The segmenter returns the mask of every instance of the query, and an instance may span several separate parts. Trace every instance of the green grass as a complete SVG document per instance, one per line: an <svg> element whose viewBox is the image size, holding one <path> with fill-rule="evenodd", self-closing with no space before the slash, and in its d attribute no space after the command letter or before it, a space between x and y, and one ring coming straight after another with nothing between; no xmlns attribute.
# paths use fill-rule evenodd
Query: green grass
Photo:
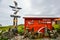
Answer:
<svg viewBox="0 0 60 40"><path fill-rule="evenodd" d="M1 30L5 31L8 30L8 29L14 27L12 26L1 26L0 29ZM24 31L24 25L18 25L18 27L17 28L19 33Z"/></svg>
<svg viewBox="0 0 60 40"><path fill-rule="evenodd" d="M54 29L57 29L55 30L60 29L60 24L57 24L53 25Z"/></svg>
<svg viewBox="0 0 60 40"><path fill-rule="evenodd" d="M0 26L0 30L6 31L7 30L13 26Z"/></svg>
<svg viewBox="0 0 60 40"><path fill-rule="evenodd" d="M23 34L24 30L24 26L22 25L20 26L18 26L18 32L21 34Z"/></svg>

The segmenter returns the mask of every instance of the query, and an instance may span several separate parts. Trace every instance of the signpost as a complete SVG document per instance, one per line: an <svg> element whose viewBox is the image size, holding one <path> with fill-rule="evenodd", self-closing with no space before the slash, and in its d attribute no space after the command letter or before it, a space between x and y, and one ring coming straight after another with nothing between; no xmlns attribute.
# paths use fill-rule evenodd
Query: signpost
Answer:
<svg viewBox="0 0 60 40"><path fill-rule="evenodd" d="M14 12L14 14L9 16L13 17L13 26L17 27L18 23L17 25L18 22L18 19L16 19L21 17L18 15L17 16L17 11L18 13L20 9L23 9L19 7L18 6L18 5L16 1L14 1L15 6L10 6L12 5L8 6L11 7Z"/></svg>

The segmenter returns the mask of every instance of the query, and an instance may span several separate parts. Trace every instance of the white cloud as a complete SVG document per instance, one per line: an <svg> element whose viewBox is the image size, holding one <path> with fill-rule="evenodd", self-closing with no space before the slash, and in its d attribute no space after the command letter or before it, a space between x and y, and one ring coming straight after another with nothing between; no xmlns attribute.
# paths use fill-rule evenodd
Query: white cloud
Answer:
<svg viewBox="0 0 60 40"><path fill-rule="evenodd" d="M21 18L19 18L19 23L17 24L24 23L23 21L23 17L24 15L27 16L39 16L43 15L44 17L44 15L51 16L60 16L60 0L15 0L18 2L18 6L22 8L18 13L19 16L20 14ZM0 19L1 17L0 22L2 25L12 25L12 19L14 19L9 16L12 14L13 14L12 9L8 6L10 5L14 5L13 0L4 0L0 1Z"/></svg>
<svg viewBox="0 0 60 40"><path fill-rule="evenodd" d="M13 14L13 12L11 8L10 9L9 5L14 5L13 0L2 0L0 3L0 19L1 17L0 22L2 25L12 25L12 19L14 19L9 16L12 14ZM19 20L18 24L24 23L23 22L23 18L24 14L25 14L31 10L29 10L30 8L30 0L15 0L18 2L18 6L22 8L18 13L19 16L20 14L21 18L19 18Z"/></svg>
<svg viewBox="0 0 60 40"><path fill-rule="evenodd" d="M27 13L28 17L31 13L31 15L36 16L45 16L43 15L48 16L58 16L59 15L60 17L59 13L60 15L60 10L59 12L60 8L60 0L31 0L32 2L32 9L29 13L28 15Z"/></svg>

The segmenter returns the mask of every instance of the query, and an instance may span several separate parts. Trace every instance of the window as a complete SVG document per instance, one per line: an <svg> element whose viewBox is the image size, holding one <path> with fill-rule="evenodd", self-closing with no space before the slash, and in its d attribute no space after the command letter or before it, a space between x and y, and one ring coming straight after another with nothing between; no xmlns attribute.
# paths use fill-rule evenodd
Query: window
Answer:
<svg viewBox="0 0 60 40"><path fill-rule="evenodd" d="M51 19L44 19L43 18L42 23L51 23Z"/></svg>
<svg viewBox="0 0 60 40"><path fill-rule="evenodd" d="M34 20L30 21L28 21L28 24L33 24L34 22Z"/></svg>

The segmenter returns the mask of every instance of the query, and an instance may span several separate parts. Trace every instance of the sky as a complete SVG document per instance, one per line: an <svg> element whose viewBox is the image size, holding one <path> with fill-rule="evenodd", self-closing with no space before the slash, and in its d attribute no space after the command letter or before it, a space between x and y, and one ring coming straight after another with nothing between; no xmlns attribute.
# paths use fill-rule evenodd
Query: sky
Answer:
<svg viewBox="0 0 60 40"><path fill-rule="evenodd" d="M24 24L24 20L23 17L26 16L49 16L58 17L56 16L60 17L60 0L16 0L18 2L18 6L22 8L18 13L17 15L21 16L21 18L18 18L18 24ZM14 5L13 1L15 0L1 0L0 1L0 24L5 25L12 25L13 24L12 20L14 19L9 16L14 13L10 7L8 6L10 5Z"/></svg>

